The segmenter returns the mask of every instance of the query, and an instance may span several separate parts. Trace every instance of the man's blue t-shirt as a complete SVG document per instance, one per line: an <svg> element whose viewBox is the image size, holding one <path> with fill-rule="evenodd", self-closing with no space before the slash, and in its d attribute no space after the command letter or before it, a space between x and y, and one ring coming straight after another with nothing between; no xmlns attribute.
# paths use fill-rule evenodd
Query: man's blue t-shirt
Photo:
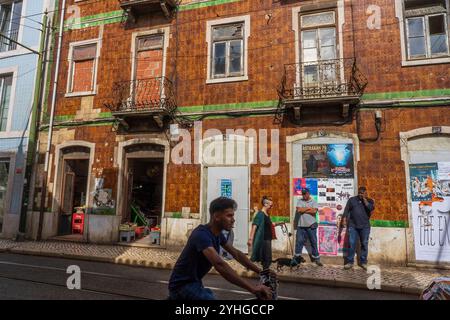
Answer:
<svg viewBox="0 0 450 320"><path fill-rule="evenodd" d="M186 245L176 263L171 275L169 283L169 291L180 287L188 283L198 282L202 283L202 278L209 272L212 267L212 265L202 252L205 249L209 247L214 247L219 254L220 246L224 245L227 241L222 232L216 237L206 225L201 225L194 229Z"/></svg>

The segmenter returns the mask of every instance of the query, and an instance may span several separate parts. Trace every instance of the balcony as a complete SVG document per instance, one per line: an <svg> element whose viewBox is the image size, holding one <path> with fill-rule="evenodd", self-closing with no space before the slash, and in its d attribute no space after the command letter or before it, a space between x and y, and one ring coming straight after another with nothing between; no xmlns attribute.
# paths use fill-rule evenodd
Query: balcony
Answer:
<svg viewBox="0 0 450 320"><path fill-rule="evenodd" d="M130 20L135 23L140 15L156 12L162 12L167 19L171 19L176 8L179 0L119 0L121 8L127 13Z"/></svg>
<svg viewBox="0 0 450 320"><path fill-rule="evenodd" d="M165 77L152 78L117 82L113 86L113 93L112 98L105 105L126 129L130 129L131 125L146 122L146 119L152 119L160 129L164 127L167 119L172 118L177 108L174 95L172 82ZM145 126L138 125L138 127L147 127Z"/></svg>
<svg viewBox="0 0 450 320"><path fill-rule="evenodd" d="M294 117L299 122L303 108L314 108L321 107L316 112L324 112L324 110L341 109L343 118L347 116L351 106L357 105L368 83L366 78L359 69L354 58L350 58L309 62L285 65L284 72L278 91L280 101L277 114L279 116L285 112L294 111ZM311 110L307 113L315 114Z"/></svg>

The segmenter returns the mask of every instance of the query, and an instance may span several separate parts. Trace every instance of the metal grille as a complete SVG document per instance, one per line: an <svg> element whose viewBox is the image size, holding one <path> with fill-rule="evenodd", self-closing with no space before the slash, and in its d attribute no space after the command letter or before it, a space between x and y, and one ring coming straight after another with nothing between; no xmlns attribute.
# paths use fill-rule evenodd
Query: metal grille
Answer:
<svg viewBox="0 0 450 320"><path fill-rule="evenodd" d="M149 112L166 112L170 114L174 112L176 108L176 105L172 82L165 77L155 77L157 78L152 78L118 82L114 83L113 90L113 99L105 103L105 106L109 108L113 113L120 113Z"/></svg>
<svg viewBox="0 0 450 320"><path fill-rule="evenodd" d="M280 98L284 100L309 99L336 98L350 96L361 96L367 84L367 79L358 68L354 58L348 59L340 59L320 61L285 65L284 73L279 90Z"/></svg>

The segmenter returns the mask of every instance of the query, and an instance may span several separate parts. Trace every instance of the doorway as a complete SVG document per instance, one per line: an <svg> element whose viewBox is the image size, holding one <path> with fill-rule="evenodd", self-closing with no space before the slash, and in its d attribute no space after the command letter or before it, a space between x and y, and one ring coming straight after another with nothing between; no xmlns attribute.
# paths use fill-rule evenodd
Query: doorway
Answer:
<svg viewBox="0 0 450 320"><path fill-rule="evenodd" d="M207 167L207 183L206 206L204 212L208 212L209 204L215 199L222 196L234 199L237 203L238 207L235 213L234 238L233 246L245 253L248 253L248 249L247 245L249 228L249 167L245 166L237 166L235 167Z"/></svg>
<svg viewBox="0 0 450 320"><path fill-rule="evenodd" d="M77 235L82 238L84 226L84 220L85 214L88 184L89 168L89 159L72 159L69 157L64 157L63 160L62 190L61 199L60 214L58 226L58 236Z"/></svg>
<svg viewBox="0 0 450 320"><path fill-rule="evenodd" d="M135 158L130 153L126 161L127 174L126 179L127 185L125 213L122 218L122 225L129 225L134 231L134 236L128 237L124 237L121 231L120 242L131 242L144 245L160 245L160 226L162 217L163 203L164 162L164 158L159 157L155 158Z"/></svg>

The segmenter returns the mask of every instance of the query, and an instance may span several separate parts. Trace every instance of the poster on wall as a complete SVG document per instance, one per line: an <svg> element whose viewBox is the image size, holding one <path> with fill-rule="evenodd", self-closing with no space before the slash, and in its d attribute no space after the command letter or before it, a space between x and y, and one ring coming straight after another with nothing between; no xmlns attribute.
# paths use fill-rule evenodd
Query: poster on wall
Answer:
<svg viewBox="0 0 450 320"><path fill-rule="evenodd" d="M353 144L316 144L314 145L302 145L302 156L303 176L306 178L354 178L353 151Z"/></svg>
<svg viewBox="0 0 450 320"><path fill-rule="evenodd" d="M333 226L319 226L318 229L319 254L324 255L337 255L337 228Z"/></svg>
<svg viewBox="0 0 450 320"><path fill-rule="evenodd" d="M331 207L326 206L324 207L319 207L319 221L321 225L336 225L337 221L337 214L336 209Z"/></svg>
<svg viewBox="0 0 450 320"><path fill-rule="evenodd" d="M302 145L302 153L303 177L308 178L324 178L328 177L330 173L330 169L329 162L327 156L327 144L319 144L315 145Z"/></svg>
<svg viewBox="0 0 450 320"><path fill-rule="evenodd" d="M335 188L336 182L334 179L319 179L318 182L318 203L320 204L324 204L337 201L336 200L336 192Z"/></svg>
<svg viewBox="0 0 450 320"><path fill-rule="evenodd" d="M99 189L95 190L93 198L93 213L96 214L113 214L115 209L115 202L112 197L112 189L100 188L102 189Z"/></svg>
<svg viewBox="0 0 450 320"><path fill-rule="evenodd" d="M450 262L450 194L448 193L449 181L447 178L450 173L450 167L447 162L436 163L410 164L410 177L412 208L412 216L414 235L416 260L432 262Z"/></svg>
<svg viewBox="0 0 450 320"><path fill-rule="evenodd" d="M441 197L450 197L450 162L439 162L438 165L437 182L435 188L435 190L436 196Z"/></svg>
<svg viewBox="0 0 450 320"><path fill-rule="evenodd" d="M327 157L329 161L330 167L330 177L339 178L354 178L353 151L353 144L327 144Z"/></svg>
<svg viewBox="0 0 450 320"><path fill-rule="evenodd" d="M349 247L348 235L347 228L341 228L337 230L337 238L338 254L345 256L347 254Z"/></svg>
<svg viewBox="0 0 450 320"><path fill-rule="evenodd" d="M232 183L231 179L221 179L220 189L221 191L221 197L232 198Z"/></svg>
<svg viewBox="0 0 450 320"><path fill-rule="evenodd" d="M337 236L333 238L327 238L319 237L319 247L321 241L325 241L329 242L333 240L337 248L337 254L345 254L346 250L346 245L348 244L346 230L341 230L338 234L337 226L340 224L348 199L355 195L354 186L354 179L332 179L322 178L318 180L318 204L319 208L318 217L319 226L333 226Z"/></svg>
<svg viewBox="0 0 450 320"><path fill-rule="evenodd" d="M320 223L329 224L336 224L336 219L338 216L343 214L346 204L350 197L354 196L354 183L353 179L318 179L318 199ZM330 222L330 217L334 217Z"/></svg>
<svg viewBox="0 0 450 320"><path fill-rule="evenodd" d="M428 163L424 164L410 164L410 173L411 189L412 201L431 201L433 192L433 181L437 181L436 175L437 171L437 163Z"/></svg>
<svg viewBox="0 0 450 320"><path fill-rule="evenodd" d="M293 195L296 196L302 196L302 189L307 188L310 192L311 197L317 202L318 200L318 183L317 179L303 178L294 178L293 181Z"/></svg>

